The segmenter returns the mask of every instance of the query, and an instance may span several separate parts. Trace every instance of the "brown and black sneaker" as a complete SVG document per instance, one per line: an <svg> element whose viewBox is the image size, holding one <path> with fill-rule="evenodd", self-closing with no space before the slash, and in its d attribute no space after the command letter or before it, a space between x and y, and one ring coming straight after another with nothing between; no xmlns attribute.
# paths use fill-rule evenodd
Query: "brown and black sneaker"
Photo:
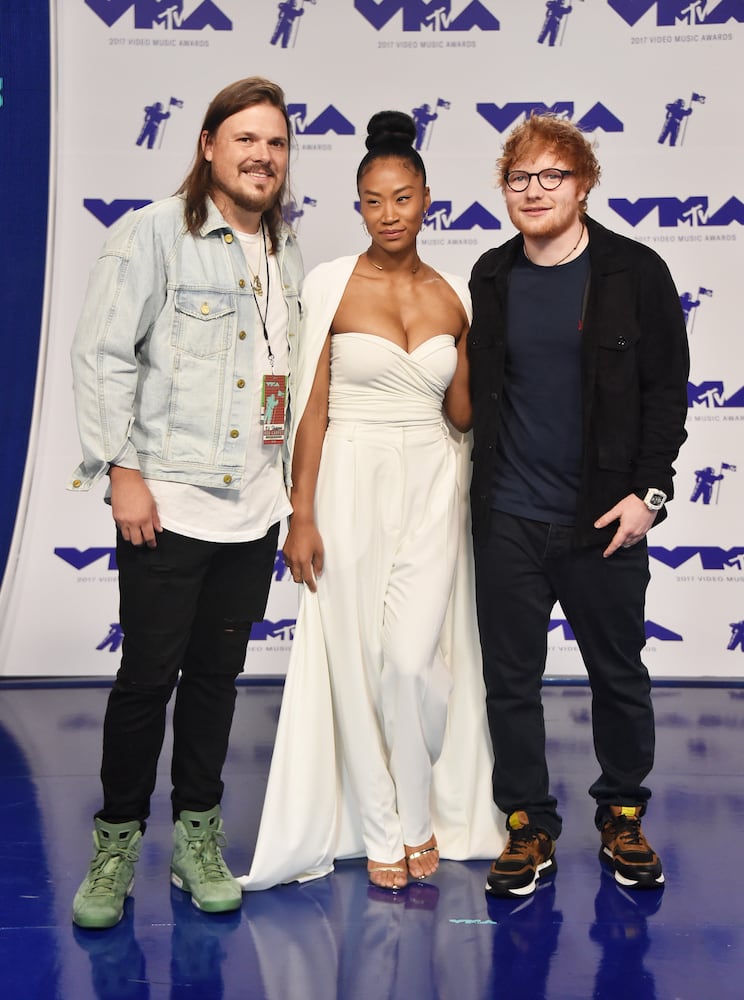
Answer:
<svg viewBox="0 0 744 1000"><path fill-rule="evenodd" d="M620 885L630 889L660 888L665 884L661 861L644 836L640 823L641 806L610 806L611 817L603 824L601 831L602 845L599 852L600 860L613 871L615 880Z"/></svg>
<svg viewBox="0 0 744 1000"><path fill-rule="evenodd" d="M492 895L500 897L522 897L530 895L535 891L537 880L554 874L558 867L554 855L555 843L544 831L530 825L529 818L525 811L511 813L508 819L509 838L503 852L492 864L487 878L486 891Z"/></svg>

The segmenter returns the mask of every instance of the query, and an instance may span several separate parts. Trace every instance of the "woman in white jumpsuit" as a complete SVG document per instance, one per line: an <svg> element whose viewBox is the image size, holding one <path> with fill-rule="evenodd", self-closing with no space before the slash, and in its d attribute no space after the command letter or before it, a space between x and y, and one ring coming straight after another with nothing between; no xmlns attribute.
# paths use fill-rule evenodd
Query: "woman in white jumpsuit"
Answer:
<svg viewBox="0 0 744 1000"><path fill-rule="evenodd" d="M297 801L286 819L296 830L296 844L287 845L305 858L293 877L313 877L328 870L328 859L356 852L362 839L370 881L382 889L403 889L410 879L431 876L438 866L439 852L432 805L446 830L441 842L449 857L478 855L499 838L486 779L489 767L482 704L476 707L482 688L473 646L466 641L462 654L473 677L466 682L461 735L470 743L445 767L440 795L432 791L432 769L443 751L454 672L442 656L457 561L462 560L462 505L467 502L458 483L458 450L450 428L466 431L470 421L465 338L469 324L469 293L460 278L444 277L418 258L416 238L430 202L424 166L412 145L416 127L399 111L375 114L368 127L367 150L356 179L371 247L359 257L347 257L317 267L308 275L302 293L305 316L291 399L293 408L291 501L294 513L283 551L294 580L305 584L288 675L307 667L314 648L326 663L331 716L324 723L332 732L310 734L300 752L327 768L329 756L316 753L315 737L333 740L333 788L317 791L305 809L336 815L330 829L297 821ZM285 690L285 708L295 719L293 737L281 718L253 871L245 882L248 889L273 883L260 872L267 845L264 827L282 825L276 813L276 797L292 791L276 777L293 757L297 794L307 799L302 780L297 780L297 752L289 753L287 739L301 740L296 725L304 726L296 682L294 696ZM472 778L461 767L472 768L483 803L476 803ZM317 775L308 761L308 782L317 789Z"/></svg>

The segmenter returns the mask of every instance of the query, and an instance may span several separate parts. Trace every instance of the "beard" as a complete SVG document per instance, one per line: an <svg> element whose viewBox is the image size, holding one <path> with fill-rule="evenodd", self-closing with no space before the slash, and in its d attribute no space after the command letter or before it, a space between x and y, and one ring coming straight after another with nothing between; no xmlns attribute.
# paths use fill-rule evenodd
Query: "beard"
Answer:
<svg viewBox="0 0 744 1000"><path fill-rule="evenodd" d="M551 212L543 217L534 218L508 207L508 213L513 224L524 235L535 239L546 240L560 238L581 222L581 216L575 207L562 206L556 211Z"/></svg>
<svg viewBox="0 0 744 1000"><path fill-rule="evenodd" d="M264 194L251 195L225 184L217 177L212 176L212 189L219 191L226 196L236 206L243 211L262 214L270 210L279 199L282 190L271 189Z"/></svg>

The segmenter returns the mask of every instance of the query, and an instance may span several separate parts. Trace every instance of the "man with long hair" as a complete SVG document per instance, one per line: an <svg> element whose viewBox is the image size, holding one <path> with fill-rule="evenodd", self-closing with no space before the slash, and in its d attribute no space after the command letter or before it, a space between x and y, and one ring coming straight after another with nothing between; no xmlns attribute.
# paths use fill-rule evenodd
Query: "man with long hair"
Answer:
<svg viewBox="0 0 744 1000"><path fill-rule="evenodd" d="M524 897L556 869L555 844L562 827L549 782L541 691L551 610L558 601L577 641L591 684L593 737L601 772L588 791L595 801L600 857L618 883L629 889L660 888L664 881L661 861L646 839L640 823L652 791L643 784L654 763L654 720L649 676L640 656L645 643L645 594L650 574L646 533L666 516L665 504L672 496L673 463L685 438L689 360L684 316L669 270L653 249L609 231L586 214L587 198L601 171L589 141L573 123L550 115L530 117L509 135L498 167L500 184L517 236L479 258L470 282L474 315L468 342L474 431L472 502L477 602L490 732L494 750L493 801L508 817L508 843L488 874L487 890L497 896Z"/></svg>
<svg viewBox="0 0 744 1000"><path fill-rule="evenodd" d="M75 402L84 458L68 487L82 492L108 474L108 498L117 529L122 661L108 700L103 736L103 805L94 820L94 858L73 902L73 921L88 929L116 925L132 886L164 736L167 704L177 684L173 721L172 800L174 831L171 878L205 912L222 912L239 908L242 892L222 857L221 779L235 703L235 680L243 668L252 622L263 619L275 558L280 520L290 512L283 477L283 406L272 405L285 397L290 345L297 334L302 263L296 240L282 220L282 208L289 200L288 167L291 130L282 89L268 80L252 76L224 88L211 102L201 127L193 166L176 195L128 215L112 232L92 272L72 350Z"/></svg>

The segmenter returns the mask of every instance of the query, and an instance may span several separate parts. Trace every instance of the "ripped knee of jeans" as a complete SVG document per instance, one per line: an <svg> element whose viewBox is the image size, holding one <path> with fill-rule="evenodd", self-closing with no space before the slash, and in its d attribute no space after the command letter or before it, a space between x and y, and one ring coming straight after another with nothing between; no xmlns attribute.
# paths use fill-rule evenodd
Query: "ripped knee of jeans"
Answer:
<svg viewBox="0 0 744 1000"><path fill-rule="evenodd" d="M223 624L224 632L228 634L240 634L250 636L250 634L253 622L248 620L225 620Z"/></svg>

